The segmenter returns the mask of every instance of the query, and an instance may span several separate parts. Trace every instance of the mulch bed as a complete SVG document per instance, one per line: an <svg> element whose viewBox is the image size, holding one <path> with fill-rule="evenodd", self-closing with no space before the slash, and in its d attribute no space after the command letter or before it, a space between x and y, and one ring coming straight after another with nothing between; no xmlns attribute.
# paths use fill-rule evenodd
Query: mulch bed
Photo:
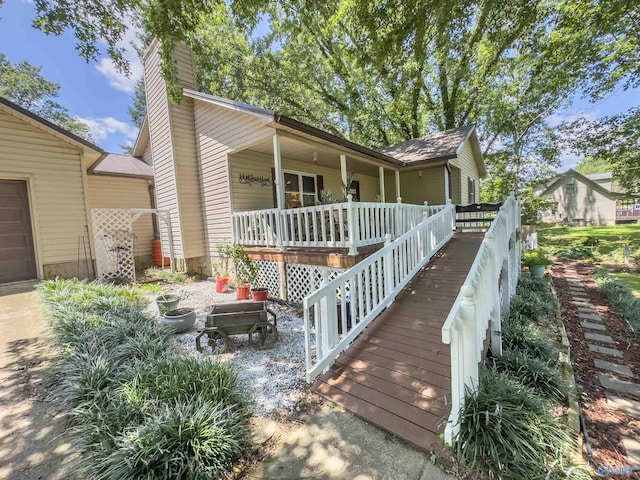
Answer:
<svg viewBox="0 0 640 480"><path fill-rule="evenodd" d="M631 417L609 407L605 396L606 390L598 381L598 375L610 375L605 371L595 368L594 359L598 358L628 366L634 374L634 379L619 378L636 382L640 377L640 347L629 326L620 313L615 310L595 282L592 275L593 267L589 264L567 260L562 260L552 266L553 282L559 298L562 316L571 346L571 355L576 382L582 390L580 397L582 410L585 420L593 452L591 462L597 471L597 466L620 467L629 465L621 440L622 436L640 438L640 419ZM580 278L581 285L586 291L585 295L600 314L607 331L595 332L609 335L613 338L615 345L596 342L586 339L578 317L578 307L570 302L574 295L569 289L569 284L565 278L565 266L574 266ZM623 353L623 359L612 359L589 350L589 343L617 349ZM620 392L609 392L616 396L640 401L640 398Z"/></svg>

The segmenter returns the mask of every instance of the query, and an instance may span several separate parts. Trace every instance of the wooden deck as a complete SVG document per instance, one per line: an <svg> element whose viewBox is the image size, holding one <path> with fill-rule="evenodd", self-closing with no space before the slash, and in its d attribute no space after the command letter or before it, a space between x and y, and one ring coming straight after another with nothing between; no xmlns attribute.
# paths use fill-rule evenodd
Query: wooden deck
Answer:
<svg viewBox="0 0 640 480"><path fill-rule="evenodd" d="M425 450L438 450L438 435L442 433L449 410L445 398L450 398L450 347L441 342L441 328L457 296L477 253L484 234L466 233L456 235L429 264L424 267L390 307L374 320L354 342L348 350L339 356L329 371L317 380L313 387L314 391L351 412Z"/></svg>

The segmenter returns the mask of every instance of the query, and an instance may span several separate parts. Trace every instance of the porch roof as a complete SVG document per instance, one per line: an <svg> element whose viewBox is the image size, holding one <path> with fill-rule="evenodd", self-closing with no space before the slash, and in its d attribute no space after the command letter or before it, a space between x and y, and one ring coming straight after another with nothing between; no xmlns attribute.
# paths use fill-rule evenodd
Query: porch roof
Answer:
<svg viewBox="0 0 640 480"><path fill-rule="evenodd" d="M397 167L403 166L403 162L385 153L358 144L316 128L271 110L224 98L187 89L183 89L183 94L188 97L240 112L260 119L264 125L297 133L337 146Z"/></svg>

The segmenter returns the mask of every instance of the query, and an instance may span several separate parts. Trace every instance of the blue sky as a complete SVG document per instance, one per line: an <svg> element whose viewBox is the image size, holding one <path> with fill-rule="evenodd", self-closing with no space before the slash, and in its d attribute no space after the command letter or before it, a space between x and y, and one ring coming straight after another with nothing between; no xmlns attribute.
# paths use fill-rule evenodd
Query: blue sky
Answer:
<svg viewBox="0 0 640 480"><path fill-rule="evenodd" d="M27 0L7 0L0 9L0 50L13 63L26 60L32 64L42 66L42 76L61 85L59 102L68 108L72 115L79 117L89 123L96 141L104 150L115 152L121 151L120 146L134 143L137 131L130 121L127 109L131 104L134 83L142 74L141 65L132 53L132 76L127 78L117 73L108 59L104 58L91 64L79 57L75 49L75 39L69 31L60 37L48 36L30 26L35 15L35 6ZM576 94L569 107L549 117L551 125L583 116L593 119L622 112L633 106L640 105L640 89L626 91L619 89L595 104ZM562 158L562 170L574 166L579 159L566 153Z"/></svg>

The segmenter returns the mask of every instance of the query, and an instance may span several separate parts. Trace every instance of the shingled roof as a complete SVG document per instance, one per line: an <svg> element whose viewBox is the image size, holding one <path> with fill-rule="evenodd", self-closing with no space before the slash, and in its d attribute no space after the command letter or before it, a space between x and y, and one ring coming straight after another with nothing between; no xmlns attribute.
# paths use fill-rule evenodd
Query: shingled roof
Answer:
<svg viewBox="0 0 640 480"><path fill-rule="evenodd" d="M428 163L455 158L460 147L476 128L472 125L447 130L378 149L387 155L391 156L407 164L418 162Z"/></svg>
<svg viewBox="0 0 640 480"><path fill-rule="evenodd" d="M107 153L102 156L89 170L89 174L113 176L131 177L153 179L153 168L142 160L130 155L121 154Z"/></svg>

